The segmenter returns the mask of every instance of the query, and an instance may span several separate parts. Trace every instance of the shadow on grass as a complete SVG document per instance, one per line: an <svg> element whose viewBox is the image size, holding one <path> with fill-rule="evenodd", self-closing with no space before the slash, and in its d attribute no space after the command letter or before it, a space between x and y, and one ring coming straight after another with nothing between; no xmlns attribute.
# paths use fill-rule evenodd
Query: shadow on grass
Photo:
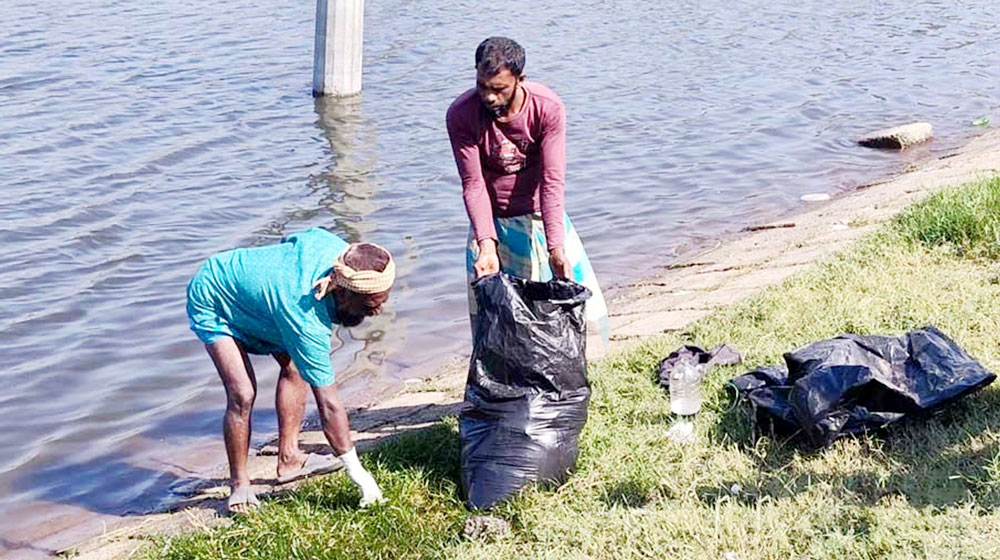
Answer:
<svg viewBox="0 0 1000 560"><path fill-rule="evenodd" d="M605 488L600 499L603 503L609 507L638 508L644 507L652 501L652 493L655 489L649 484L635 480L624 480L612 484Z"/></svg>
<svg viewBox="0 0 1000 560"><path fill-rule="evenodd" d="M785 498L805 491L816 483L824 483L852 501L873 505L888 497L901 495L914 507L946 507L969 503L989 511L1000 506L1000 441L990 434L1000 433L1000 389L989 388L943 407L930 415L915 415L876 433L856 437L861 447L851 452L877 456L874 460L884 467L878 473L873 469L844 473L857 457L844 457L842 470L837 468L838 453L850 453L839 449L837 443L827 448L810 448L801 438L782 433L756 431L753 427L753 414L743 406L723 414L714 437L717 443L725 441L733 442L758 465L758 477L752 481L734 481L715 487L699 488L698 492L703 502L714 503L725 496L743 503L753 503L766 496L775 499ZM819 469L809 467L818 457L827 464ZM742 489L738 492L728 491L731 484Z"/></svg>
<svg viewBox="0 0 1000 560"><path fill-rule="evenodd" d="M460 442L456 428L449 422L440 422L423 430L387 441L371 453L371 457L384 468L391 470L401 470L420 467L433 480L447 480L457 484L460 480Z"/></svg>
<svg viewBox="0 0 1000 560"><path fill-rule="evenodd" d="M402 477L410 480L418 479L426 483L430 493L453 496L457 501L460 482L459 439L455 429L446 422L440 422L429 427L394 437L385 441L365 457L377 479ZM301 488L297 494L299 498L323 508L351 510L356 509L360 495L355 487L344 480L332 478L318 481L313 487Z"/></svg>

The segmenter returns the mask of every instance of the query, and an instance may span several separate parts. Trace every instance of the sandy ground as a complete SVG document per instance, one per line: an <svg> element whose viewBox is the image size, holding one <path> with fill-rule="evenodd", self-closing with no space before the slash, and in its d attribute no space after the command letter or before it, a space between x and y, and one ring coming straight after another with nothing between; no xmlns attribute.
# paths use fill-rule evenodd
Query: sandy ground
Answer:
<svg viewBox="0 0 1000 560"><path fill-rule="evenodd" d="M811 263L845 247L870 232L914 200L938 188L1000 173L1000 131L990 130L960 150L921 165L897 177L871 185L777 221L752 228L717 245L662 268L648 278L625 287L609 304L612 325L611 352L642 338L683 328L686 324L790 276ZM227 488L224 484L224 466L220 465L218 477L193 483L184 502L178 505L176 511L139 517L122 518L108 525L104 532L70 549L72 557L90 560L128 559L149 543L149 535L169 535L228 522L221 513ZM352 424L359 447L363 452L386 438L428 426L443 416L456 414L460 410L466 363L455 361L442 368L434 380L410 385L404 392L373 407L352 413ZM275 459L273 445L268 445L251 458L251 472L258 494L285 492L296 484L274 485ZM303 432L303 447L308 451L331 453L320 432L313 428Z"/></svg>

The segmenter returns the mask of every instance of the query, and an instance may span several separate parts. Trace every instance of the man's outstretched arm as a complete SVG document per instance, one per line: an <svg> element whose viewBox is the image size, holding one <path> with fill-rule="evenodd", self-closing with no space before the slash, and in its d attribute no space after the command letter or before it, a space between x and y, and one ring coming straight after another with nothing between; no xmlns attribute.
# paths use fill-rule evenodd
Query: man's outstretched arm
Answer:
<svg viewBox="0 0 1000 560"><path fill-rule="evenodd" d="M360 505L363 507L383 500L382 492L372 476L361 464L350 436L350 429L347 412L340 399L335 384L322 387L313 387L313 391L319 412L323 430L326 438L344 465L348 475L359 488L362 495Z"/></svg>

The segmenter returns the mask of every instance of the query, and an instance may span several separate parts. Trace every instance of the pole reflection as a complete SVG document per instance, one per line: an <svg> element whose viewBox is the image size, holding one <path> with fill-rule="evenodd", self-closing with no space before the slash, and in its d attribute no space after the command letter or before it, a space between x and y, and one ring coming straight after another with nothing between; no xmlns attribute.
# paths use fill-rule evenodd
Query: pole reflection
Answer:
<svg viewBox="0 0 1000 560"><path fill-rule="evenodd" d="M363 100L361 95L348 98L319 97L315 99L316 124L329 146L329 163L323 172L310 177L308 185L312 193L320 195L317 211L329 214L323 221L327 227L352 242L366 241L379 242L372 237L378 228L370 217L376 208L377 181L376 174L378 160L375 124L363 114ZM339 327L334 330L334 364L346 398L353 404L360 404L376 397L385 387L386 357L398 348L404 338L401 334L393 301L399 299L398 279L394 297L379 316L367 318L360 326L351 328ZM398 266L401 255L394 254Z"/></svg>
<svg viewBox="0 0 1000 560"><path fill-rule="evenodd" d="M374 223L365 219L375 210L374 199L377 189L375 170L377 165L376 130L373 122L363 116L361 95L349 98L315 98L315 111L318 118L316 123L329 145L329 163L324 172L309 177L309 186L313 193L322 194L319 205L333 217L333 230L345 235L352 242L360 241L375 229Z"/></svg>

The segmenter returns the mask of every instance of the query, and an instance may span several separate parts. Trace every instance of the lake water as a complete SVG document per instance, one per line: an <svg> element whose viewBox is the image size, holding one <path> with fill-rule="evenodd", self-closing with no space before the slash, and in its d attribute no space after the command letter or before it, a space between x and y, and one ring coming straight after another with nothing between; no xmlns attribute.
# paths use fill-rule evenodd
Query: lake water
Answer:
<svg viewBox="0 0 1000 560"><path fill-rule="evenodd" d="M795 210L803 193L838 194L960 145L982 130L969 123L987 114L1000 123L1000 17L990 2L891 0L875 2L754 1L586 2L369 1L366 12L364 94L351 102L312 100L313 2L62 0L4 0L0 15L0 346L2 356L0 406L0 555L35 556L67 544L67 527L99 532L102 519L164 506L184 482L223 462L219 430L224 394L204 349L186 327L184 286L205 257L223 249L276 242L283 234L319 225L387 246L399 260L399 280L387 313L366 326L338 333L335 361L349 403L361 405L468 349L463 250L468 226L443 121L449 102L474 83L472 60L477 42L492 33L513 36L527 48L527 73L560 93L568 110L568 206L601 280L610 288L631 282L710 240ZM917 120L935 124L935 142L901 155L857 148L854 139L868 130ZM257 360L261 391L255 418L255 443L274 432L273 393L276 365Z"/></svg>

